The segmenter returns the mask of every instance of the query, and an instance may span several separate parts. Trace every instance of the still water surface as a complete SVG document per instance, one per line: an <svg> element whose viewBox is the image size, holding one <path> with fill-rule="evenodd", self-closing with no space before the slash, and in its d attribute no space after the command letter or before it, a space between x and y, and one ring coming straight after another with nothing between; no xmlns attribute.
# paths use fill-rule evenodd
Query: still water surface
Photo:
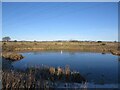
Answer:
<svg viewBox="0 0 120 90"><path fill-rule="evenodd" d="M96 84L112 84L116 85L117 84L118 74L118 66L119 60L118 62L118 57L111 54L92 53L84 52L73 52L53 51L49 51L47 52L33 52L21 53L25 58L19 61L13 62L12 65L15 69L25 69L27 66L44 65L50 66L57 67L59 66L64 68L67 65L69 65L71 70L77 71L81 72L79 73L86 78L88 82Z"/></svg>

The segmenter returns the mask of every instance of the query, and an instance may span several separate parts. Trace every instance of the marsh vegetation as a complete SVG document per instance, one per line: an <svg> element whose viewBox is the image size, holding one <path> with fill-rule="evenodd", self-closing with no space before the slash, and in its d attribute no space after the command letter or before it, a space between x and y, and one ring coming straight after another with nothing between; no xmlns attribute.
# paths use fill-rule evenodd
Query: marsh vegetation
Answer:
<svg viewBox="0 0 120 90"><path fill-rule="evenodd" d="M60 83L64 83L64 88L65 87L67 87L67 85L65 83L85 83L86 81L84 77L82 76L81 75L79 72L75 72L71 71L70 70L69 66L66 66L65 70L62 68L58 67L58 68L43 66L43 67L36 66L34 67L30 67L24 70L3 70L2 74L3 78L2 76L2 82L3 90L5 89L22 88L42 88L46 89L45 88L49 89L50 88L54 88L58 86L59 86Z"/></svg>

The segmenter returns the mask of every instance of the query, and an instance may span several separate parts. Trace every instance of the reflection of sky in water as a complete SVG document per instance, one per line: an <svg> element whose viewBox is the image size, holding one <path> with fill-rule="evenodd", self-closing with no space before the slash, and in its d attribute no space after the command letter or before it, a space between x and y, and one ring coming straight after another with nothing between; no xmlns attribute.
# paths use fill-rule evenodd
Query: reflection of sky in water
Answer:
<svg viewBox="0 0 120 90"><path fill-rule="evenodd" d="M62 54L60 50L60 52L36 52L22 53L25 58L19 61L15 62L12 64L15 68L19 68L20 69L24 68L28 65L46 65L50 66L59 67L57 66L65 67L65 65L69 65L71 70L75 70L80 72L84 77L86 77L89 82L104 83L113 83L117 82L118 70L118 57L110 54L93 53L77 52L62 52Z"/></svg>

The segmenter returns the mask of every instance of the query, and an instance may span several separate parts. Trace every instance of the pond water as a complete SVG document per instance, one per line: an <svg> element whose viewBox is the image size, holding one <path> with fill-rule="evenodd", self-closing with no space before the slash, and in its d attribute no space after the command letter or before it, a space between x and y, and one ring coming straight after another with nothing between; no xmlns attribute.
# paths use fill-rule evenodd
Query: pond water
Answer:
<svg viewBox="0 0 120 90"><path fill-rule="evenodd" d="M40 65L45 65L50 66L57 67L59 66L63 68L67 65L69 65L71 70L78 71L79 71L82 76L86 78L89 83L100 84L98 85L110 84L116 87L117 87L118 77L118 62L119 64L118 56L115 56L111 54L92 53L84 52L73 52L55 51L45 51L43 52L33 52L21 53L25 58L19 61L13 62L12 61L12 66L16 69L24 69L31 65L31 66Z"/></svg>

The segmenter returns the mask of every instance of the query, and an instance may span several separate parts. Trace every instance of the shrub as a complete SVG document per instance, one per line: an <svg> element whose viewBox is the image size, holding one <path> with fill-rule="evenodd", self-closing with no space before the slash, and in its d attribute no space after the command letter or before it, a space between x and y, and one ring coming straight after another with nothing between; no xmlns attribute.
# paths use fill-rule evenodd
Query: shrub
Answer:
<svg viewBox="0 0 120 90"><path fill-rule="evenodd" d="M3 44L4 45L6 45L5 41Z"/></svg>
<svg viewBox="0 0 120 90"><path fill-rule="evenodd" d="M17 40L14 40L14 42L17 42Z"/></svg>
<svg viewBox="0 0 120 90"><path fill-rule="evenodd" d="M117 41L114 41L115 44Z"/></svg>
<svg viewBox="0 0 120 90"><path fill-rule="evenodd" d="M98 43L102 43L102 41L97 41Z"/></svg>
<svg viewBox="0 0 120 90"><path fill-rule="evenodd" d="M77 40L71 40L68 42L80 42Z"/></svg>
<svg viewBox="0 0 120 90"><path fill-rule="evenodd" d="M103 45L107 45L104 43L100 44Z"/></svg>

